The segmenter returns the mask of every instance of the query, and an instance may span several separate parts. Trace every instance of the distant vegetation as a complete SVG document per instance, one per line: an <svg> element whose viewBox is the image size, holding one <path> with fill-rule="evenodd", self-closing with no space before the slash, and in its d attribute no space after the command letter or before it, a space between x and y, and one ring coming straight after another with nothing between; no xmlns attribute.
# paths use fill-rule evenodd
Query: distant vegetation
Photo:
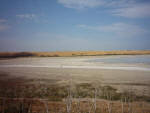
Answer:
<svg viewBox="0 0 150 113"><path fill-rule="evenodd" d="M59 57L72 56L70 57L75 56L94 56L109 55L141 55L150 54L150 50L140 50L142 51L138 50L134 51L124 50L125 51L121 50L123 51L76 51L60 52L0 52L0 58L10 58L25 57Z"/></svg>
<svg viewBox="0 0 150 113"><path fill-rule="evenodd" d="M7 52L5 53L0 53L0 58L11 58L24 57L29 57L36 56L34 53L30 52Z"/></svg>

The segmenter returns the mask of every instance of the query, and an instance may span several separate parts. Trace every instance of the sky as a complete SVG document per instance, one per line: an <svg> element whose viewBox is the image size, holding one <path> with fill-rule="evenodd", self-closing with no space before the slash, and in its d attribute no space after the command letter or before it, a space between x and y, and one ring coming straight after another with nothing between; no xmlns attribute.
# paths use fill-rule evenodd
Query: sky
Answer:
<svg viewBox="0 0 150 113"><path fill-rule="evenodd" d="M8 51L6 52L13 51L79 51L116 50L150 50L150 0L0 0L0 52Z"/></svg>

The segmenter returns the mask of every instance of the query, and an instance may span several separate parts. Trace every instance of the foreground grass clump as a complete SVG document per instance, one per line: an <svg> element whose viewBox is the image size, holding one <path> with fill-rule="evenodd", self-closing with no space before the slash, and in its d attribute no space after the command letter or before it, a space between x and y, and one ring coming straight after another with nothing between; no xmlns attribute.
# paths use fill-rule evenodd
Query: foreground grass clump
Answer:
<svg viewBox="0 0 150 113"><path fill-rule="evenodd" d="M150 104L149 102L150 96L146 95L142 95L142 96L137 95L131 90L123 92L117 92L117 89L113 88L112 86L106 85L104 86L99 83L96 84L92 83L82 83L74 84L70 82L68 83L70 84L47 84L49 83L48 79L46 82L44 79L39 81L29 82L31 80L27 80L22 78L12 79L11 77L11 80L7 79L0 79L0 113L150 113ZM5 77L7 76L6 74Z"/></svg>
<svg viewBox="0 0 150 113"><path fill-rule="evenodd" d="M47 99L50 101L61 101L68 96L68 88L70 88L70 86L68 85L62 85L54 84L52 85L45 83L40 84L42 83L35 84L31 83L27 83L27 81L19 78L19 79L10 80L12 81L6 80L0 81L0 97L13 98L36 98ZM96 86L94 84L88 83L79 83L81 84L76 84L72 85L71 90L72 90L72 94L74 98L94 98L96 91L96 98L99 99L103 99L115 101L115 100L119 100L128 101L128 100L133 101L145 101L149 102L150 100L150 96L146 95L141 95L143 96L137 95L132 91L118 92L117 93L117 89L107 85L105 86L101 86L101 84L100 84Z"/></svg>
<svg viewBox="0 0 150 113"><path fill-rule="evenodd" d="M69 96L62 101L56 102L50 101L46 99L42 99L24 98L0 98L0 113L150 113L150 104L145 102L129 102L131 101L126 102L118 101L113 101L103 100L95 98L73 98L74 97L67 95Z"/></svg>

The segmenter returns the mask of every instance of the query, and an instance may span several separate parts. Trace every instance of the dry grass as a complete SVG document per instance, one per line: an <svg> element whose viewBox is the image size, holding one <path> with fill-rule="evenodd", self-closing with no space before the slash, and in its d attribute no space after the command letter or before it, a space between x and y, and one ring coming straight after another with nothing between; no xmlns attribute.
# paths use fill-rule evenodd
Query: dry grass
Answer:
<svg viewBox="0 0 150 113"><path fill-rule="evenodd" d="M16 98L15 99L9 98L1 99L3 98L0 99L0 104L2 105L0 109L0 112L9 113L68 113L67 111L65 102L54 102L41 99L30 99L20 98L22 99ZM122 107L121 102L117 101L111 101L101 100L97 100L96 102L97 108L96 106L96 111L90 106L92 106L93 102L92 101L87 99L88 100L81 100L80 102L80 106L78 106L78 102L73 100L72 103L72 108L70 113L109 113L108 107L108 103L111 103L112 107L111 113L122 113ZM129 105L128 103L124 103L124 109L123 113L150 113L150 108L149 110L150 105L149 103L133 102L131 108L132 106L132 110L130 112L129 109ZM91 108L91 111L90 109Z"/></svg>
<svg viewBox="0 0 150 113"><path fill-rule="evenodd" d="M37 57L58 57L73 56L94 56L109 55L141 55L150 54L150 50L140 50L132 51L126 50L122 50L120 51L75 51L61 52L57 51L59 52L1 52L0 54L0 58L9 58L24 57L34 57L32 56Z"/></svg>
<svg viewBox="0 0 150 113"><path fill-rule="evenodd" d="M9 74L3 73L4 74L0 74L0 113L150 113L150 109L149 96L147 101L146 96L143 95L144 98L139 97L131 91L122 93L118 93L116 89L110 86L103 86L102 87L100 83L96 83L90 84L88 83L74 84L71 79L70 81L66 86L62 86L55 84L56 85L51 85L47 84L45 80L40 80L36 83L31 83L32 80L31 80L24 78L12 78ZM122 108L123 105L123 110Z"/></svg>

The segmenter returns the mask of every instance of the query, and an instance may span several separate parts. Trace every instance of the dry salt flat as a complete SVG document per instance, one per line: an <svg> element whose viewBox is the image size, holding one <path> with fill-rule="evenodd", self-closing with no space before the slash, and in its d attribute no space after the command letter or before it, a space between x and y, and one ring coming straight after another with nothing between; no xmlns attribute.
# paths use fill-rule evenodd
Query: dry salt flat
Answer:
<svg viewBox="0 0 150 113"><path fill-rule="evenodd" d="M115 87L119 90L125 89L127 88L131 88L131 87L135 89L139 92L142 92L143 89L149 90L150 88L150 55L142 56L137 55L139 56L97 56L75 57L42 57L38 58L36 57L10 59L4 60L0 60L0 71L1 73L5 73L11 75L11 77L24 77L34 79L45 79L58 80L57 84L58 83L64 84L69 78L72 78L76 83L89 82L93 82L98 81L106 85L111 85Z"/></svg>

